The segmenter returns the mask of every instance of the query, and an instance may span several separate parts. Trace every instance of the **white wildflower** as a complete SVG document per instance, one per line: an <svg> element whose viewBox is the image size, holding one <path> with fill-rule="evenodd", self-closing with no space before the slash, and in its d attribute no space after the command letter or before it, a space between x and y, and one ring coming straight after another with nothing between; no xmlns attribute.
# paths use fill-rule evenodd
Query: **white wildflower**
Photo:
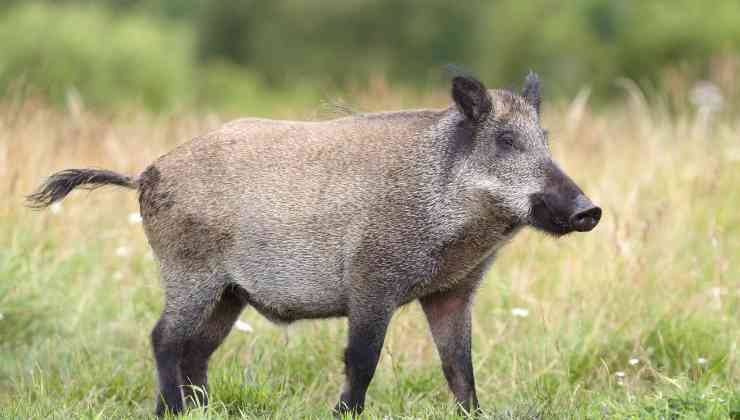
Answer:
<svg viewBox="0 0 740 420"><path fill-rule="evenodd" d="M254 331L252 327L249 323L246 322L241 320L237 320L235 324L235 328L240 331L247 333L251 333Z"/></svg>
<svg viewBox="0 0 740 420"><path fill-rule="evenodd" d="M697 363L700 365L706 365L708 361L707 360L707 359L703 357L699 357L698 359L697 357Z"/></svg>
<svg viewBox="0 0 740 420"><path fill-rule="evenodd" d="M62 205L60 202L56 202L52 204L51 204L49 208L52 214L57 214L61 213L62 209Z"/></svg>
<svg viewBox="0 0 740 420"><path fill-rule="evenodd" d="M125 246L126 245L122 245L118 247L117 247L115 251L115 255L121 257L125 257L129 256L131 252L129 247Z"/></svg>
<svg viewBox="0 0 740 420"><path fill-rule="evenodd" d="M128 214L128 220L129 224L133 224L132 225L141 223L142 222L142 218L140 214L136 212L135 212Z"/></svg>
<svg viewBox="0 0 740 420"><path fill-rule="evenodd" d="M692 103L701 110L705 110L709 112L717 112L724 106L724 97L720 88L711 82L707 81L700 81L695 84L690 93L690 99Z"/></svg>
<svg viewBox="0 0 740 420"><path fill-rule="evenodd" d="M725 289L720 287L713 287L708 290L708 292L713 298L717 299L721 298L721 296L725 295L729 292Z"/></svg>
<svg viewBox="0 0 740 420"><path fill-rule="evenodd" d="M616 371L614 375L619 379L621 380L621 379L625 378L626 375L625 372L621 371Z"/></svg>
<svg viewBox="0 0 740 420"><path fill-rule="evenodd" d="M526 318L529 314L529 310L525 308L522 308L516 307L511 309L511 314L516 317Z"/></svg>
<svg viewBox="0 0 740 420"><path fill-rule="evenodd" d="M629 365L634 366L638 364L639 364L640 360L637 358L630 358L628 361Z"/></svg>

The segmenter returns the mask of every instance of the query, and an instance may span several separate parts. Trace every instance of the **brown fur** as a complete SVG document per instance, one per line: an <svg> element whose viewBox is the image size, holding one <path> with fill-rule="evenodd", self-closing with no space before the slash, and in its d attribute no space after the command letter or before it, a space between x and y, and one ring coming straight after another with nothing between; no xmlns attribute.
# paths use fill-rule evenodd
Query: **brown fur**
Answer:
<svg viewBox="0 0 740 420"><path fill-rule="evenodd" d="M453 82L454 105L444 109L359 114L324 122L279 121L250 118L235 121L180 146L152 163L135 181L115 174L82 170L49 183L39 196L45 205L87 181L138 187L145 232L160 263L166 298L164 311L152 334L162 396L156 412L183 410L182 385L206 386L206 363L244 307L249 304L274 322L289 322L300 319L348 316L350 329L345 357L347 380L335 410L362 412L367 387L373 375L390 317L398 306L419 299L426 313L451 391L464 409L477 409L470 350L470 308L474 291L498 249L523 227L530 224L555 234L594 228L602 212L588 201L577 186L553 163L539 121L539 81L528 76L524 97L505 91L487 91L479 81L459 76Z"/></svg>

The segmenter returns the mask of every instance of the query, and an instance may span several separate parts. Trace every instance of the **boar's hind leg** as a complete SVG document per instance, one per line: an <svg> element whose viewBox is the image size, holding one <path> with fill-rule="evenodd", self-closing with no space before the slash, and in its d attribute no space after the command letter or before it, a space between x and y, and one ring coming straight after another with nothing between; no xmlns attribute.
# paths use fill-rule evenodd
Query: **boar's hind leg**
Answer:
<svg viewBox="0 0 740 420"><path fill-rule="evenodd" d="M454 290L431 295L420 299L421 304L427 318L442 364L443 371L451 390L460 405L466 412L477 411L479 407L475 389L473 369L471 358L471 310L472 290Z"/></svg>
<svg viewBox="0 0 740 420"><path fill-rule="evenodd" d="M167 269L163 262L162 275L165 286L165 308L151 335L152 346L157 367L159 383L159 397L156 410L158 416L164 415L167 409L176 414L183 410L183 386L188 385L181 369L186 349L203 331L225 288L225 276L219 276L207 270L200 272L189 270L179 270L175 271Z"/></svg>
<svg viewBox="0 0 740 420"><path fill-rule="evenodd" d="M384 302L378 302L377 295L366 299L353 299L348 316L349 323L348 344L344 356L346 378L340 399L334 409L337 414L348 413L359 414L363 411L366 391L373 376L377 365L388 325L392 313Z"/></svg>
<svg viewBox="0 0 740 420"><path fill-rule="evenodd" d="M186 403L189 399L194 403L207 406L207 371L208 361L210 357L228 335L235 322L245 306L246 302L240 295L236 286L230 286L224 290L218 302L198 334L185 343L183 358L181 365L182 378L185 383L184 391Z"/></svg>

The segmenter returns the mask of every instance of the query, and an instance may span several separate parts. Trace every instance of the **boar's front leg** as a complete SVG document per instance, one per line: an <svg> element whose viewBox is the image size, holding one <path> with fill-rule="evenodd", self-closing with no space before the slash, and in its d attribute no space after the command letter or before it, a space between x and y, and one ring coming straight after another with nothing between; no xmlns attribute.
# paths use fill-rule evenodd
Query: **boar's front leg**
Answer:
<svg viewBox="0 0 740 420"><path fill-rule="evenodd" d="M334 409L335 413L340 414L346 413L359 414L364 410L365 394L376 369L386 332L392 313L392 305L387 305L387 300L369 294L365 296L352 298L348 315L349 324L348 343L344 356L346 380L339 401Z"/></svg>
<svg viewBox="0 0 740 420"><path fill-rule="evenodd" d="M476 394L471 356L471 306L474 287L469 287L463 289L441 292L420 299L421 304L427 318L442 364L443 371L451 390L462 409L469 413L480 410Z"/></svg>

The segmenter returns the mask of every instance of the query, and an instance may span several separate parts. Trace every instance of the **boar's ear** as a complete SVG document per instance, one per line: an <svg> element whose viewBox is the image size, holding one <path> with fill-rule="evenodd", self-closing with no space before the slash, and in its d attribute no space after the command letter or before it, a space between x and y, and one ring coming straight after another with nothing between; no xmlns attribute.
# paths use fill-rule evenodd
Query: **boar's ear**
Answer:
<svg viewBox="0 0 740 420"><path fill-rule="evenodd" d="M541 96L541 92L540 81L538 75L531 70L526 77L523 89L521 94L524 99L534 107L538 115L540 112Z"/></svg>
<svg viewBox="0 0 740 420"><path fill-rule="evenodd" d="M452 81L452 96L459 110L470 120L474 122L478 122L484 119L492 110L492 103L491 98L486 88L480 81L468 76L455 76Z"/></svg>

